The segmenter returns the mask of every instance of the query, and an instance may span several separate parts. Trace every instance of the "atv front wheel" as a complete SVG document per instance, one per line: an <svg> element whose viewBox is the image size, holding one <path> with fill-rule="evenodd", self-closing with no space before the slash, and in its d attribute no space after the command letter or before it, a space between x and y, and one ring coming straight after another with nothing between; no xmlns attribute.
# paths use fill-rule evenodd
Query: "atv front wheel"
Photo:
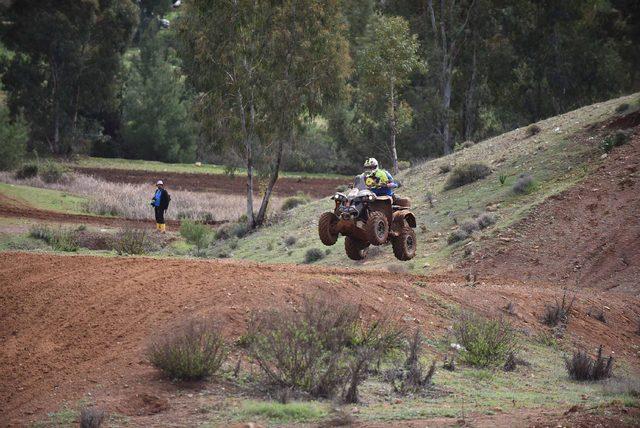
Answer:
<svg viewBox="0 0 640 428"><path fill-rule="evenodd" d="M353 260L362 260L365 258L368 251L369 244L365 243L354 238L346 235L345 240L345 251L348 257Z"/></svg>
<svg viewBox="0 0 640 428"><path fill-rule="evenodd" d="M387 242L389 231L389 224L386 216L383 212L375 211L370 213L365 228L369 242L373 245L381 245Z"/></svg>
<svg viewBox="0 0 640 428"><path fill-rule="evenodd" d="M416 253L416 236L414 230L410 227L404 226L401 230L398 236L392 238L392 244L394 255L398 260L405 261L412 259Z"/></svg>
<svg viewBox="0 0 640 428"><path fill-rule="evenodd" d="M324 212L320 217L318 224L318 229L319 237L322 243L327 246L330 246L335 244L338 238L338 234L335 230L335 226L338 222L338 217L334 213L330 212Z"/></svg>

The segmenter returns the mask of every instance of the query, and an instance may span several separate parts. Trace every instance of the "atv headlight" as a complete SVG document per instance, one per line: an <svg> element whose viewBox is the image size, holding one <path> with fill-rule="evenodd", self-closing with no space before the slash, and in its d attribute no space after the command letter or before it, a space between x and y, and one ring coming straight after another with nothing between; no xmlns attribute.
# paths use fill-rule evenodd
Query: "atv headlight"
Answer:
<svg viewBox="0 0 640 428"><path fill-rule="evenodd" d="M371 201L375 200L375 196L373 195L369 195L368 198L369 201Z"/></svg>

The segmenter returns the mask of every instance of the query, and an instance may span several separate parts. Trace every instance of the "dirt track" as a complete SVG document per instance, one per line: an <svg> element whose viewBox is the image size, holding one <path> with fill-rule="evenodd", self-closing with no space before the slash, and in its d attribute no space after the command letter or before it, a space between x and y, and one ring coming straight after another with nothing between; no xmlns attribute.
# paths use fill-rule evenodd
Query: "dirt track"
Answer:
<svg viewBox="0 0 640 428"><path fill-rule="evenodd" d="M162 179L168 187L179 190L183 190L235 194L244 194L246 190L246 178L240 174L235 176L188 173L162 172L155 172L136 170L76 167L75 170L86 175L91 175L106 181L113 182L137 184L154 182L158 179ZM274 194L281 196L291 196L303 193L316 198L325 197L334 193L337 186L347 184L346 180L340 179L316 178L296 178L280 177L274 189Z"/></svg>
<svg viewBox="0 0 640 428"><path fill-rule="evenodd" d="M604 289L616 289L640 296L640 179L640 127L636 127L630 143L613 150L594 174L578 185L540 204L524 219L512 227L497 240L487 245L465 264L467 269L518 278L527 281L533 280ZM630 121L624 117L611 122L609 129L625 125ZM630 115L635 120L640 123L640 114Z"/></svg>
<svg viewBox="0 0 640 428"><path fill-rule="evenodd" d="M167 331L192 316L216 315L223 321L226 334L233 338L242 333L250 311L282 305L297 305L304 294L320 292L361 304L368 317L392 311L409 327L422 325L429 335L441 334L450 325L449 310L440 302L447 301L488 314L500 313L507 302L514 302L517 312L513 322L530 331L541 328L538 319L545 305L559 294L558 288L550 285L532 286L512 281L481 278L477 286L470 286L461 278L454 276L417 277L387 273L293 266L273 266L225 261L166 260L146 258L110 258L17 253L1 253L0 260L0 353L0 419L20 424L41 418L44 413L58 409L63 400L74 401L91 391L92 399L112 410L134 416L142 414L149 403L141 403L138 397L149 392L162 397L176 392L176 387L161 381L145 361L144 350L150 334ZM588 289L579 293L575 316L571 319L570 334L580 343L594 347L601 342L620 357L635 364L638 360L634 346L640 345L640 337L634 333L640 312L640 299L629 294ZM586 315L589 306L609 307L606 325ZM141 417L136 423L152 424L154 420ZM416 280L426 282L426 289L413 284Z"/></svg>

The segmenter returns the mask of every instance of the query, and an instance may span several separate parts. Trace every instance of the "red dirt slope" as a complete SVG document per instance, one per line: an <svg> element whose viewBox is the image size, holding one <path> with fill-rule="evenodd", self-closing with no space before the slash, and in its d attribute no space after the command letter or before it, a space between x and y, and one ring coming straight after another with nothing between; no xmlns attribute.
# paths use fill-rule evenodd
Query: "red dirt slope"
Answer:
<svg viewBox="0 0 640 428"><path fill-rule="evenodd" d="M91 175L106 181L135 184L152 182L161 177L170 188L181 190L198 191L207 191L232 194L244 194L246 190L246 178L240 174L236 176L188 173L162 172L155 172L135 170L75 167L75 170L83 174ZM291 196L302 193L318 198L327 196L332 194L338 185L347 184L348 180L340 179L316 178L300 178L280 177L274 189L274 194L281 196Z"/></svg>
<svg viewBox="0 0 640 428"><path fill-rule="evenodd" d="M526 218L518 223L496 240L487 244L469 261L465 263L465 267L480 273L516 278L603 289L614 289L640 296L640 128L635 128L630 144L614 149L597 170L583 182L537 206Z"/></svg>
<svg viewBox="0 0 640 428"><path fill-rule="evenodd" d="M0 253L0 420L19 424L40 419L45 412L58 410L64 400L74 402L86 394L108 409L135 416L152 412L144 409L163 407L164 400L178 390L171 384L161 381L145 361L144 350L151 333L166 332L192 316L215 315L220 318L228 335L235 337L243 332L249 311L283 305L298 305L305 294L321 292L337 298L360 303L367 317L392 311L410 328L420 325L432 336L442 334L451 323L448 302L489 314L501 313L507 302L514 303L517 314L512 319L518 326L530 331L542 328L538 320L545 305L560 293L557 287L545 285L532 286L500 279L485 278L473 287L457 276L418 277L375 271L362 271L280 265L274 266L224 261L203 261L81 256L16 253ZM640 312L640 298L621 293L589 289L579 292L569 331L569 339L594 348L600 343L636 367L640 338L635 331ZM586 315L589 307L607 305L607 325ZM159 419L137 419L137 425L170 423L162 413ZM140 401L144 394L161 398Z"/></svg>

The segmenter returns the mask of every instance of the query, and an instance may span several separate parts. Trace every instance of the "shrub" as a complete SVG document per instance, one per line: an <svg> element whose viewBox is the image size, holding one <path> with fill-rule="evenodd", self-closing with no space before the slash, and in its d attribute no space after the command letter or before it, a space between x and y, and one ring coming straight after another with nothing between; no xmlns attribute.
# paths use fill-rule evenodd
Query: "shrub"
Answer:
<svg viewBox="0 0 640 428"><path fill-rule="evenodd" d="M360 312L358 307L352 304L333 302L323 299L305 298L301 309L297 312L290 308L272 310L254 314L250 322L247 335L251 338L249 348L249 355L258 365L266 377L267 383L281 388L289 388L306 392L315 397L330 397L348 381L349 371L347 356L348 349L356 340Z"/></svg>
<svg viewBox="0 0 640 428"><path fill-rule="evenodd" d="M527 127L525 132L527 137L530 137L537 134L541 132L541 128L537 125L535 124L533 124Z"/></svg>
<svg viewBox="0 0 640 428"><path fill-rule="evenodd" d="M58 163L53 161L48 161L39 166L39 175L45 183L61 183L66 179L66 175L67 169Z"/></svg>
<svg viewBox="0 0 640 428"><path fill-rule="evenodd" d="M501 186L504 186L505 182L506 184L507 175L503 174L500 174L499 177L499 181Z"/></svg>
<svg viewBox="0 0 640 428"><path fill-rule="evenodd" d="M411 167L411 163L408 161L407 161L402 160L398 161L398 169L402 171L409 169Z"/></svg>
<svg viewBox="0 0 640 428"><path fill-rule="evenodd" d="M210 239L210 228L203 224L188 220L186 220L181 222L180 231L181 236L184 237L187 242L195 246L197 254L200 254L204 248L208 246Z"/></svg>
<svg viewBox="0 0 640 428"><path fill-rule="evenodd" d="M99 428L102 424L106 418L106 414L103 410L92 407L83 407L80 413L80 428Z"/></svg>
<svg viewBox="0 0 640 428"><path fill-rule="evenodd" d="M72 230L66 230L61 228L54 230L47 226L33 226L28 233L30 237L44 241L57 251L74 252L79 249L79 245L76 234L76 231Z"/></svg>
<svg viewBox="0 0 640 428"><path fill-rule="evenodd" d="M554 327L561 323L565 325L568 321L572 308L576 298L574 295L570 301L567 297L567 293L565 290L561 301L555 300L554 304L545 306L545 310L543 314L542 321L546 325Z"/></svg>
<svg viewBox="0 0 640 428"><path fill-rule="evenodd" d="M31 163L26 163L21 166L15 173L15 179L22 180L35 177L38 175L38 164L34 162L29 162Z"/></svg>
<svg viewBox="0 0 640 428"><path fill-rule="evenodd" d="M297 196L293 196L285 199L281 207L282 211L288 211L298 206L303 205L309 202L310 198L305 195L299 195Z"/></svg>
<svg viewBox="0 0 640 428"><path fill-rule="evenodd" d="M606 318L604 311L600 309L591 307L593 308L588 309L587 315L603 323L607 323Z"/></svg>
<svg viewBox="0 0 640 428"><path fill-rule="evenodd" d="M335 190L337 191L335 192L342 192L340 193L346 192L349 188L349 186L344 184L340 184L342 185L338 185Z"/></svg>
<svg viewBox="0 0 640 428"><path fill-rule="evenodd" d="M240 413L246 417L257 417L268 418L271 422L276 421L283 424L290 423L302 423L320 419L327 416L327 412L320 406L316 403L298 402L284 403L264 402L250 402L244 404Z"/></svg>
<svg viewBox="0 0 640 428"><path fill-rule="evenodd" d="M469 235L473 232L479 230L480 228L477 222L478 221L471 220L467 220L460 225L460 228Z"/></svg>
<svg viewBox="0 0 640 428"><path fill-rule="evenodd" d="M462 143L459 143L454 146L454 150L455 152L460 151L467 148L473 147L475 144L475 142L470 140L468 140Z"/></svg>
<svg viewBox="0 0 640 428"><path fill-rule="evenodd" d="M124 254L137 255L145 254L148 241L148 235L146 230L142 229L125 228L125 229L121 231L113 238L111 247L120 255Z"/></svg>
<svg viewBox="0 0 640 428"><path fill-rule="evenodd" d="M297 242L297 238L295 236L289 235L291 236L287 236L284 240L284 244L287 246L293 246Z"/></svg>
<svg viewBox="0 0 640 428"><path fill-rule="evenodd" d="M460 241L463 241L469 238L469 234L465 231L461 229L459 229L454 231L449 235L447 239L447 243L450 245Z"/></svg>
<svg viewBox="0 0 640 428"><path fill-rule="evenodd" d="M627 103L622 103L618 105L615 110L616 113L620 113L624 112L629 109L629 104Z"/></svg>
<svg viewBox="0 0 640 428"><path fill-rule="evenodd" d="M404 365L401 369L396 369L391 377L392 385L395 391L401 394L414 393L419 393L432 385L432 379L436 369L436 363L435 358L425 373L425 367L420 361L423 352L424 338L418 329L405 346L405 352L406 358Z"/></svg>
<svg viewBox="0 0 640 428"><path fill-rule="evenodd" d="M182 380L200 380L216 374L220 369L227 356L227 347L220 333L215 324L209 321L192 321L183 328L158 341L152 343L148 350L148 357L151 364L160 370L167 378Z"/></svg>
<svg viewBox="0 0 640 428"><path fill-rule="evenodd" d="M472 366L481 367L487 367L496 366L504 363L508 355L516 352L517 341L516 334L510 323L502 319L488 319L467 313L463 313L453 326L455 336L459 344L462 345L461 354L461 359Z"/></svg>
<svg viewBox="0 0 640 428"><path fill-rule="evenodd" d="M320 260L324 258L325 257L325 253L320 249L316 248L312 248L308 250L307 250L304 257L304 263L310 264Z"/></svg>
<svg viewBox="0 0 640 428"><path fill-rule="evenodd" d="M482 179L491 174L491 170L489 166L481 163L470 163L456 166L452 171L447 180L444 187L445 190L453 189L476 181Z"/></svg>
<svg viewBox="0 0 640 428"><path fill-rule="evenodd" d="M450 164L444 164L439 166L439 170L440 174L445 174L451 171L452 168Z"/></svg>
<svg viewBox="0 0 640 428"><path fill-rule="evenodd" d="M28 128L25 122L21 116L12 121L9 115L9 110L5 107L3 101L3 105L0 109L0 170L10 170L16 167L26 154L26 143L28 139Z"/></svg>
<svg viewBox="0 0 640 428"><path fill-rule="evenodd" d="M617 131L616 133L607 135L603 140L600 146L601 150L608 153L615 147L621 146L625 144L629 141L629 136L626 132L622 131Z"/></svg>
<svg viewBox="0 0 640 428"><path fill-rule="evenodd" d="M232 238L241 238L245 236L251 232L251 229L246 221L247 220L240 220L234 223L223 226L217 229L214 234L214 240L226 240Z"/></svg>
<svg viewBox="0 0 640 428"><path fill-rule="evenodd" d="M534 189L534 181L532 176L528 174L521 174L518 178L514 184L512 188L513 192L519 194L526 194L530 192Z"/></svg>
<svg viewBox="0 0 640 428"><path fill-rule="evenodd" d="M611 356L607 358L602 356L602 344L598 349L595 360L589 356L585 351L576 351L571 359L565 356L565 365L570 378L581 381L595 381L612 377L614 358Z"/></svg>
<svg viewBox="0 0 640 428"><path fill-rule="evenodd" d="M480 229L484 229L494 224L495 224L496 220L495 216L493 214L487 213L486 212L481 214L477 217L476 221Z"/></svg>

